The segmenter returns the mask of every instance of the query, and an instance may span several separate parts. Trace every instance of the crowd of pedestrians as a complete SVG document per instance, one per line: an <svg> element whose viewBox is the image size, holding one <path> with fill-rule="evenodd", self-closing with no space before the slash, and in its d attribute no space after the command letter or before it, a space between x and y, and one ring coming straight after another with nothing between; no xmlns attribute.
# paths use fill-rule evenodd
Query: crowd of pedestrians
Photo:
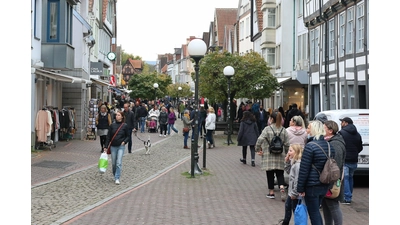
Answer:
<svg viewBox="0 0 400 225"><path fill-rule="evenodd" d="M307 122L303 113L298 109L297 104L292 104L286 113L283 108L265 110L258 104L246 104L242 103L239 107L235 121L240 123L237 140L238 146L242 146L240 162L246 164L247 149L249 145L252 163L255 161L252 148L261 158L261 169L266 171L267 189L266 198L275 199L275 191L274 187L277 182L281 200L285 201L284 214L278 224L289 224L299 199L303 199L307 207L311 225L340 225L344 224L340 204L351 204L353 188L353 178L354 172L357 167L358 154L362 151L362 139L351 119L347 117L340 119L341 130L336 122L328 119L324 114L320 114L316 119ZM326 194L333 184L325 184L320 182L319 177L327 159L323 151L327 152L330 148L331 156L336 161L341 173L340 186L340 194L335 198L327 198ZM274 154L269 151L270 141L276 134L282 139L283 149L282 154ZM284 170L290 178L287 185L284 179ZM256 144L252 141L256 137ZM319 209L322 209L322 216Z"/></svg>
<svg viewBox="0 0 400 225"><path fill-rule="evenodd" d="M323 114L311 121L306 121L304 115L294 102L285 113L283 107L265 110L263 106L258 103L241 103L235 113L234 120L240 124L237 136L237 146L240 146L240 162L247 165L247 149L250 148L251 167L256 167L256 154L260 156L261 162L260 168L265 171L267 192L266 197L270 199L275 199L275 178L277 183L281 200L285 202L280 224L289 224L299 199L303 199L307 206L308 214L312 225L332 224L339 225L343 224L343 218L340 204L351 204L353 189L353 177L357 164L358 155L362 150L362 140L351 118L346 117L341 119L341 130L335 121L329 120ZM106 104L99 105L99 113L96 119L97 130L102 151L106 151L110 148L113 172L115 183L119 185L122 168L122 159L126 145L128 145L128 152L131 153L132 139L132 132L139 130L144 133L149 114L155 115L157 119L160 137L165 137L174 133L180 133L175 126L176 121L180 118L184 128L181 132L183 136L183 148L188 149L195 138L205 138L209 149L215 148L213 134L216 128L216 122L223 118L223 109L218 105L215 113L215 107L209 106L206 101L204 105L196 106L181 102L177 105L165 104L158 104L154 100L153 104L146 105L145 103L125 103L122 110L110 111ZM327 158L323 151L331 153L331 157L335 159L342 175L340 193L336 198L326 198L325 194L333 185L321 183L319 177ZM279 136L282 144L282 151L277 153L271 151L272 141L275 136ZM289 177L288 183L285 182L284 175L285 171ZM197 125L197 129L193 128Z"/></svg>

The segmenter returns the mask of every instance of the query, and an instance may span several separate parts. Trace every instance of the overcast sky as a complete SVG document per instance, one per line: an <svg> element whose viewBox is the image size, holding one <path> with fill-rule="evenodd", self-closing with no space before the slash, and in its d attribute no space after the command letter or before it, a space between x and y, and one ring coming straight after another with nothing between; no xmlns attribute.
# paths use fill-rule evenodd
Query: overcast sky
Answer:
<svg viewBox="0 0 400 225"><path fill-rule="evenodd" d="M121 45L123 50L127 53L142 57L143 60L150 61L156 61L159 54L173 53L174 49L182 46L190 36L202 37L203 32L209 32L210 21L213 21L215 8L237 8L240 0L143 0L117 0L117 45ZM185 29L180 28L185 26Z"/></svg>

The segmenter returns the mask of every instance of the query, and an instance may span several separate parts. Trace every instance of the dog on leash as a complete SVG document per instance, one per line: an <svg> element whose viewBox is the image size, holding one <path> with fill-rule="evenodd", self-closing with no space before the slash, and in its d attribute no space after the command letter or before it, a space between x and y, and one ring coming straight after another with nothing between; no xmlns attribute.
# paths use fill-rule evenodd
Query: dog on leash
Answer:
<svg viewBox="0 0 400 225"><path fill-rule="evenodd" d="M146 155L150 154L151 144L150 137L149 135L147 141L143 140L138 136L136 132L135 131L135 136L136 136L138 140L142 141L144 143L144 147L146 151L145 154Z"/></svg>
<svg viewBox="0 0 400 225"><path fill-rule="evenodd" d="M148 140L146 141L144 141L144 145L146 152L145 151L146 156L148 154L150 154L151 143L150 140L150 136L148 136Z"/></svg>

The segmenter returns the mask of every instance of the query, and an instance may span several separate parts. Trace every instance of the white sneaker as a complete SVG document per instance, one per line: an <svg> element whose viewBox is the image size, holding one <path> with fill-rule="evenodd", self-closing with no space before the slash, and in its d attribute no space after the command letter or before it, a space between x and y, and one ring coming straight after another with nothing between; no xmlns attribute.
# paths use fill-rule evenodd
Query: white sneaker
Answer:
<svg viewBox="0 0 400 225"><path fill-rule="evenodd" d="M163 135L163 137L166 137L166 135Z"/></svg>
<svg viewBox="0 0 400 225"><path fill-rule="evenodd" d="M116 181L115 179L115 184L119 185L120 183L119 179L117 179Z"/></svg>
<svg viewBox="0 0 400 225"><path fill-rule="evenodd" d="M159 138L160 137L163 135L159 134Z"/></svg>

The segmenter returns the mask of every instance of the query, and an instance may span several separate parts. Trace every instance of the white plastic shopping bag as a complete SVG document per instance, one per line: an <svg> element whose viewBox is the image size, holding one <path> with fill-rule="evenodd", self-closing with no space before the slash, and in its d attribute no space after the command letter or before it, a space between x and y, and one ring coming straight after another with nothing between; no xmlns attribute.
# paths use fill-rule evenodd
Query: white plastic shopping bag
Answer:
<svg viewBox="0 0 400 225"><path fill-rule="evenodd" d="M108 156L106 152L103 152L100 157L99 159L98 166L100 173L105 173L108 165Z"/></svg>

